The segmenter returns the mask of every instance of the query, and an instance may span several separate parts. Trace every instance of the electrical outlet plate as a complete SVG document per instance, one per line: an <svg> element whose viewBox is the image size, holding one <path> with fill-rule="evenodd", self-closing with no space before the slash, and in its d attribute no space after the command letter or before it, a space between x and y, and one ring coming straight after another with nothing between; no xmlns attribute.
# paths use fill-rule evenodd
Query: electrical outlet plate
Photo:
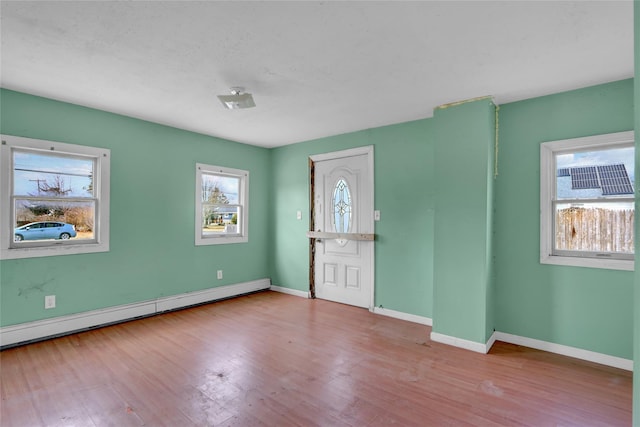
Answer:
<svg viewBox="0 0 640 427"><path fill-rule="evenodd" d="M221 270L217 270L217 279L219 280L223 279L223 271Z"/></svg>
<svg viewBox="0 0 640 427"><path fill-rule="evenodd" d="M50 296L45 296L45 309L51 309L56 307L56 299L55 295L48 295Z"/></svg>

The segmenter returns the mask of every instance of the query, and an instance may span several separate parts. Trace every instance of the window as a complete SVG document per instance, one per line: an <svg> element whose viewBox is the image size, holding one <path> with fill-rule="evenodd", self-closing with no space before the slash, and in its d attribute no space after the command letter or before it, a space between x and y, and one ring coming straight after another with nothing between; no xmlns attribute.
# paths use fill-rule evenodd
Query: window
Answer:
<svg viewBox="0 0 640 427"><path fill-rule="evenodd" d="M247 171L203 164L196 164L196 196L195 245L203 245L248 242L248 188L249 172Z"/></svg>
<svg viewBox="0 0 640 427"><path fill-rule="evenodd" d="M541 229L540 263L627 270L634 270L634 164L634 133L625 132L541 143Z"/></svg>
<svg viewBox="0 0 640 427"><path fill-rule="evenodd" d="M0 195L2 203L0 214L0 258L11 259L109 251L109 193L110 151L105 149L11 136L1 135L2 143L0 150L1 182Z"/></svg>

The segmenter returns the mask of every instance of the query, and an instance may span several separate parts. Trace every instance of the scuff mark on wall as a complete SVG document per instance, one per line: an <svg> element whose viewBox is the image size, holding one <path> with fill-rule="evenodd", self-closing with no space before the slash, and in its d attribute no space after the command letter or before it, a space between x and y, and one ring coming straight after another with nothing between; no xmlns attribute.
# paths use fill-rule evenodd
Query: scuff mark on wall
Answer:
<svg viewBox="0 0 640 427"><path fill-rule="evenodd" d="M18 288L18 296L22 296L26 299L28 299L29 295L35 292L45 293L45 287L49 284L55 280L52 277L43 281L35 283L31 281L30 286L25 288Z"/></svg>

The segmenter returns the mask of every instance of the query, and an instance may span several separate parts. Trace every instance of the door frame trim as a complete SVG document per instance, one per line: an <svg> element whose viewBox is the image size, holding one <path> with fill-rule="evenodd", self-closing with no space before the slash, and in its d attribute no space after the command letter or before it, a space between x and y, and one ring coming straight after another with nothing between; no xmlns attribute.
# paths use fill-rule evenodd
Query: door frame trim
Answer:
<svg viewBox="0 0 640 427"><path fill-rule="evenodd" d="M312 232L315 224L315 202L314 204L315 162L338 159L363 155L367 155L368 174L367 178L371 184L371 205L369 210L372 214L367 225L371 233L375 233L375 223L373 213L375 209L375 200L374 145L369 145L331 152L312 155L309 156L309 184L310 188L309 197L310 208L309 231ZM309 269L310 289L310 296L315 299L315 250L314 239L309 239L310 249ZM370 294L369 311L373 311L375 307L375 242L372 242L373 247L371 252L370 269L371 285Z"/></svg>

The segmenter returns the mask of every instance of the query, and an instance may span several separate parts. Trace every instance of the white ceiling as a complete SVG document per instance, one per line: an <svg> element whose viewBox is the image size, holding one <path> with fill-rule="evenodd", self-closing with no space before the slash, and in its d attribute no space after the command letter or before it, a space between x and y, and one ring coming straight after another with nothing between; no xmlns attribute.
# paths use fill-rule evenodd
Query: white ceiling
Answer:
<svg viewBox="0 0 640 427"><path fill-rule="evenodd" d="M492 94L498 104L633 77L633 1L528 1L316 2L166 1L144 2L85 1L4 1L0 3L1 27L1 87L100 109L249 144L272 147L369 128L429 117L437 105ZM230 86L246 86L258 107L245 110L225 110L215 95L229 93Z"/></svg>

